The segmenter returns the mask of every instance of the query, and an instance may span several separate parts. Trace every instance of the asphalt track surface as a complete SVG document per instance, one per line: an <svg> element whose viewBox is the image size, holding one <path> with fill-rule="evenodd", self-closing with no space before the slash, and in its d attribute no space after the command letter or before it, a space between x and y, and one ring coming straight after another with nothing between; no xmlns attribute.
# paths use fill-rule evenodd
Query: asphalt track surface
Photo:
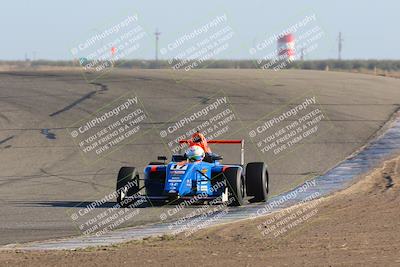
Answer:
<svg viewBox="0 0 400 267"><path fill-rule="evenodd" d="M69 214L104 196L115 189L115 177L121 165L135 165L141 168L159 154L166 154L165 140L160 137L159 131L179 114L187 114L194 107L206 107L216 96L226 96L236 116L224 138L244 138L246 142L246 162L266 160L270 171L272 195L284 192L314 175L325 172L363 145L370 139L400 106L400 80L357 74L307 71L215 70L201 70L185 73L162 70L139 70L123 71L117 70L89 83L80 72L22 72L0 73L0 229L0 244L16 243L78 235L77 229ZM81 152L67 130L74 123L93 114L98 109L127 94L137 96L150 119L140 126L145 135L119 147L119 150L94 160L90 158L90 165L84 162ZM270 154L260 154L248 134L258 120L278 114L314 96L324 114L317 133L311 138L307 138L286 151L280 157ZM160 222L160 214L172 207L148 207L141 210L140 215L124 226ZM238 148L230 147L215 147L214 151L224 155L226 162L238 162ZM86 74L89 80L95 78L94 74ZM196 207L184 209L182 214Z"/></svg>

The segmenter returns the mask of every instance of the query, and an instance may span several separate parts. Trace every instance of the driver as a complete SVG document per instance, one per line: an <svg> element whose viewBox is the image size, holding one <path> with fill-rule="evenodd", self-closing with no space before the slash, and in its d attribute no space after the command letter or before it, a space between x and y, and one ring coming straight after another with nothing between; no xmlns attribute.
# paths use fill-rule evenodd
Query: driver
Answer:
<svg viewBox="0 0 400 267"><path fill-rule="evenodd" d="M211 150L208 145L205 136L198 131L194 133L188 143L189 147L194 146L199 146L203 149L205 153L210 154L212 153Z"/></svg>
<svg viewBox="0 0 400 267"><path fill-rule="evenodd" d="M218 156L217 154L213 153L209 147L206 139L205 136L198 131L194 133L191 138L188 142L189 147L194 146L198 146L202 148L205 153L205 155L203 159L206 162L210 162L211 164L214 160L213 161L213 157Z"/></svg>

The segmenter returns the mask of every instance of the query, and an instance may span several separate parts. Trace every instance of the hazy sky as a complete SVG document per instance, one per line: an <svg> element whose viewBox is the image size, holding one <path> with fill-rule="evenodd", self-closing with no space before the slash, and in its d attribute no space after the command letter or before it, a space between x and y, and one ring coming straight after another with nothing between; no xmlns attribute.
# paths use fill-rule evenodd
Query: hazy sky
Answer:
<svg viewBox="0 0 400 267"><path fill-rule="evenodd" d="M227 15L227 24L234 30L234 35L229 42L229 48L216 56L216 58L232 58L237 59L250 58L249 49L272 34L279 32L306 15L316 14L315 25L319 25L324 30L324 35L318 42L318 48L305 57L309 59L337 58L337 35L340 30L344 39L342 57L346 59L366 59L370 58L385 59L400 59L399 13L400 9L400 1L396 0L373 1L367 0L332 0L328 1L316 0L269 1L265 0L252 1L214 0L191 1L185 0L156 1L152 0L132 1L108 1L96 0L80 1L76 0L60 1L49 0L3 1L0 11L0 20L2 39L0 54L0 60L24 59L26 52L31 59L35 50L36 58L45 59L72 59L71 48L124 19L130 14L138 14L138 22L148 33L141 41L141 47L128 58L154 59L155 49L153 32L157 28L161 31L160 47L164 47L186 33L190 32L220 15Z"/></svg>

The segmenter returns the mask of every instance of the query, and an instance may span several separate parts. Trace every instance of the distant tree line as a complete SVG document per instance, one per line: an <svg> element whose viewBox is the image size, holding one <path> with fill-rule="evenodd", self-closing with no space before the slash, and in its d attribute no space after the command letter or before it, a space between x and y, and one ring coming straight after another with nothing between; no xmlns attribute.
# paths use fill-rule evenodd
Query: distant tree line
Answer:
<svg viewBox="0 0 400 267"><path fill-rule="evenodd" d="M308 60L302 61L298 60L290 63L284 68L292 69L324 70L328 68L331 70L372 70L377 69L387 71L400 71L400 60ZM259 68L266 63L258 64L256 60L207 60L196 64L192 68L196 69L209 68L234 69L250 69ZM126 60L124 61L118 61L114 63L114 66L124 68L138 68L143 69L166 68L172 68L181 61L175 60L170 61L166 60L160 60L157 62L153 60ZM38 66L77 66L80 64L76 61L63 61L59 60L55 61L47 60L36 60L34 61L0 61L0 65L15 65L24 66L28 65L33 67ZM189 64L196 61L187 62L182 66L178 67L178 69L182 69Z"/></svg>

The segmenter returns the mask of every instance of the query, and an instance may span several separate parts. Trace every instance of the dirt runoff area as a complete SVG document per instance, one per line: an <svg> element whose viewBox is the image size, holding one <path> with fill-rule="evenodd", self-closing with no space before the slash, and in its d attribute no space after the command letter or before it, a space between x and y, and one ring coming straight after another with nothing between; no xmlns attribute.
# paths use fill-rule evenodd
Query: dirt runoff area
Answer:
<svg viewBox="0 0 400 267"><path fill-rule="evenodd" d="M0 251L0 266L119 266L123 265L134 266L185 266L189 265L206 266L370 266L400 266L400 157L397 158L387 161L380 167L347 189L326 198L312 201L287 210L264 217L216 227L199 231L187 238L183 235L162 237L127 243L116 246L75 251L35 252Z"/></svg>

